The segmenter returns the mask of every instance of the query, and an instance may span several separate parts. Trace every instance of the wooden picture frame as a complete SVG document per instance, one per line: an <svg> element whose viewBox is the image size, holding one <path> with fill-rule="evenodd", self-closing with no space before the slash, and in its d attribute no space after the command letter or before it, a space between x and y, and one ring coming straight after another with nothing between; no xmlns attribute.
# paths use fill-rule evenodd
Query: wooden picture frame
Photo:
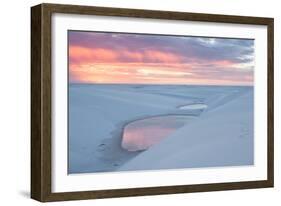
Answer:
<svg viewBox="0 0 281 206"><path fill-rule="evenodd" d="M208 14L160 11L128 9L85 6L71 5L47 4L41 4L31 8L31 198L42 202L89 199L117 197L166 194L228 190L258 188L273 187L274 177L274 147L273 143L274 127L274 100L273 51L274 23L272 18L236 16ZM52 77L51 73L52 61L51 47L52 49L51 29L52 27L51 18L54 13L107 16L135 18L158 19L177 20L199 22L208 22L259 25L267 26L267 109L267 128L267 179L265 180L234 182L181 185L175 185L137 188L113 189L89 191L52 192L52 121Z"/></svg>

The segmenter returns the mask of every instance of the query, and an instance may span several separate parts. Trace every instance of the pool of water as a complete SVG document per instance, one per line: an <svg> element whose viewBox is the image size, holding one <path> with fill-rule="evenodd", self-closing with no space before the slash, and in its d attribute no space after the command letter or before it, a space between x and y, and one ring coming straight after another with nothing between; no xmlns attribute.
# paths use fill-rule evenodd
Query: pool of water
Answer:
<svg viewBox="0 0 281 206"><path fill-rule="evenodd" d="M138 151L145 150L154 145L160 142L160 141L168 136L176 130L182 127L190 122L196 118L191 116L183 115L168 115L162 116L151 117L144 119L134 121L129 123L124 127L121 146L124 149L128 151Z"/></svg>
<svg viewBox="0 0 281 206"><path fill-rule="evenodd" d="M183 105L179 107L179 109L188 110L194 110L205 109L209 107L205 104L201 103L196 103L198 104L193 104Z"/></svg>

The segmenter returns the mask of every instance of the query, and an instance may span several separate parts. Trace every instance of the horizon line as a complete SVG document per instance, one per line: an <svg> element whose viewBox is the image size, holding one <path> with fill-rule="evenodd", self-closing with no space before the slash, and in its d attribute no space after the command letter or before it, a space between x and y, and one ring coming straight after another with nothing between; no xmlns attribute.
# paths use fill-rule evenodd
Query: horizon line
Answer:
<svg viewBox="0 0 281 206"><path fill-rule="evenodd" d="M243 86L254 87L254 85L240 85L220 84L161 84L157 83L153 84L139 83L121 83L123 84L117 83L91 83L75 82L68 82L69 86L70 85L74 84L73 85L77 84L82 85L122 85L142 85L147 86L152 85L159 86L163 85L161 86Z"/></svg>

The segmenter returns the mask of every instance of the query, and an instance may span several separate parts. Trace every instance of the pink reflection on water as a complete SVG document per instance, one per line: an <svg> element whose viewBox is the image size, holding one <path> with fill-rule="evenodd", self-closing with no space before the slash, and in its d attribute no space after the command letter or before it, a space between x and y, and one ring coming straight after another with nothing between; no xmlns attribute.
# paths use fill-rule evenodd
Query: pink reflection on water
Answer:
<svg viewBox="0 0 281 206"><path fill-rule="evenodd" d="M161 116L144 119L135 121L130 123L124 128L122 142L122 148L123 148L129 151L137 151L144 150L148 148L153 145L158 144L160 141L168 136L176 130L180 128L195 118L187 116L179 115L169 115L167 116Z"/></svg>

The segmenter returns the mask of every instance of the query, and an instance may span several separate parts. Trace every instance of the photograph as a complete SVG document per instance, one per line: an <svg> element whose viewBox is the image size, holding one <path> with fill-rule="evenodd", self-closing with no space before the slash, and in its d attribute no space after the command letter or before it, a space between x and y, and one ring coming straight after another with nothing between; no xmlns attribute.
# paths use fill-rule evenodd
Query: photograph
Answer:
<svg viewBox="0 0 281 206"><path fill-rule="evenodd" d="M78 30L67 30L68 62L68 110L68 174L112 172L128 172L189 169L200 168L254 166L254 84L255 62L255 39L159 34L111 32Z"/></svg>
<svg viewBox="0 0 281 206"><path fill-rule="evenodd" d="M172 194L274 187L274 18L264 17L179 11L157 10L44 3L31 7L31 192L31 198L42 202Z"/></svg>

